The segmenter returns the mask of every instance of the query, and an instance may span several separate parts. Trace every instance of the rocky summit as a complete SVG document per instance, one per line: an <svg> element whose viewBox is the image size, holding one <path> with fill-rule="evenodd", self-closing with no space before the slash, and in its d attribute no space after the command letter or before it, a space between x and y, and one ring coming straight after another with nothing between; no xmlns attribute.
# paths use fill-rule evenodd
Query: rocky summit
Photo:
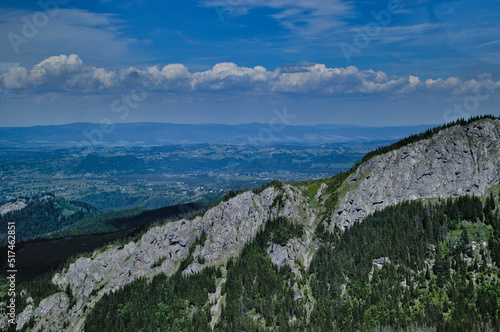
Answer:
<svg viewBox="0 0 500 332"><path fill-rule="evenodd" d="M442 130L428 139L424 139L401 148L372 158L356 169L346 180L341 190L346 193L340 200L332 219L333 223L346 227L379 209L407 200L412 200L420 198L451 197L466 195L484 195L489 188L500 182L500 120L485 119L462 126L454 126Z"/></svg>

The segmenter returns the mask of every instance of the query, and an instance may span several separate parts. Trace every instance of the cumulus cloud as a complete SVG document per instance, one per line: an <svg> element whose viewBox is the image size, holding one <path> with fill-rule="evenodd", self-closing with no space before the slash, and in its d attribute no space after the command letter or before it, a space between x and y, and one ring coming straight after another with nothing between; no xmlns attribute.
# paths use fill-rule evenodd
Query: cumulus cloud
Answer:
<svg viewBox="0 0 500 332"><path fill-rule="evenodd" d="M162 67L153 66L142 69L132 67L116 71L85 65L77 54L51 56L29 69L19 66L11 69L0 76L0 86L5 89L21 89L31 91L72 91L94 93L105 90L130 89L141 85L152 91L184 93L197 92L231 92L235 91L252 93L342 95L355 94L395 94L436 93L457 95L475 92L482 82L500 91L500 81L495 82L489 74L484 75L477 79L465 80L455 77L422 80L416 75L402 76L388 75L384 72L371 70L360 70L353 66L342 68L330 68L323 64L305 63L290 65L270 71L261 66L245 67L232 63L219 63L206 71L191 72L182 64L169 64Z"/></svg>
<svg viewBox="0 0 500 332"><path fill-rule="evenodd" d="M19 66L10 70L1 77L1 81L4 87L8 89L17 89L21 88L26 89L37 87L47 89L61 89L68 90L76 88L83 88L86 90L96 89L112 88L116 82L116 73L108 71L102 68L98 68L90 66L85 66L83 62L78 55L72 54L68 56L64 55L52 56L35 65L30 71Z"/></svg>

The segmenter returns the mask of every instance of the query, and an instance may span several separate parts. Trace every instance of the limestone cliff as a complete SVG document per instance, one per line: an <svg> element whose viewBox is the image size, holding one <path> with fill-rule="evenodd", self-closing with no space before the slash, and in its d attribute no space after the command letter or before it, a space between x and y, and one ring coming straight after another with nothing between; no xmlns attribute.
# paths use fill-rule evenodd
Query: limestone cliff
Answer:
<svg viewBox="0 0 500 332"><path fill-rule="evenodd" d="M292 222L313 224L307 217L312 215L301 192L292 186L286 185L281 188L270 187L258 194L248 191L241 194L208 210L203 216L188 220L183 219L152 228L143 235L138 242L131 242L124 245L113 245L104 250L94 252L93 257L82 257L54 277L52 282L60 287L61 291L41 301L38 306L29 305L16 319L20 330L31 318L36 322L31 331L78 331L82 329L87 313L104 294L114 291L140 277L151 277L160 273L171 275L178 269L180 261L188 257L189 248L204 231L207 239L204 245L198 245L193 252L195 259L182 273L189 274L196 272L207 266L224 264L230 258L238 255L244 244L250 241L263 226L267 220L280 216L286 217ZM309 261L312 254L307 247L312 240L312 234L309 230L305 239L294 239L294 246L289 249L296 253L288 261L293 266L293 258L303 255L300 259L302 263ZM63 291L69 288L70 295Z"/></svg>
<svg viewBox="0 0 500 332"><path fill-rule="evenodd" d="M339 203L332 217L333 223L348 228L353 222L361 220L375 210L407 200L437 197L451 197L463 195L482 195L492 186L500 183L500 119L483 119L464 126L454 126L442 130L430 138L413 143L391 152L376 156L359 166L346 180L344 184L339 190L340 198Z"/></svg>

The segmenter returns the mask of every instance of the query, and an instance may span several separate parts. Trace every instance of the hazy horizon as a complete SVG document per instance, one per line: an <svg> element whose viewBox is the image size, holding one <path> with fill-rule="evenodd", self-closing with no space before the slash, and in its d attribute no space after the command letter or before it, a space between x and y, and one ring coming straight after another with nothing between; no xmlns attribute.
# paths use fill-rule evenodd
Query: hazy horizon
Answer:
<svg viewBox="0 0 500 332"><path fill-rule="evenodd" d="M390 126L386 125L360 125L352 123L340 124L342 123L318 123L316 124L310 124L306 125L300 124L283 124L283 126L300 127L334 126L345 127L375 128L394 127L409 127L432 126L438 126L445 123L420 123L412 125L394 125ZM223 123L211 123L207 122L195 123L179 123L171 122L149 121L144 121L142 122L128 122L112 123L112 125L131 124L160 124L183 125L191 125L195 126L198 125L231 126L260 125L265 126L269 126L269 123L261 122L253 122L229 124ZM99 122L69 122L69 123L38 125L12 126L0 126L0 128L20 128L39 127L62 126L81 124L95 125L99 125Z"/></svg>

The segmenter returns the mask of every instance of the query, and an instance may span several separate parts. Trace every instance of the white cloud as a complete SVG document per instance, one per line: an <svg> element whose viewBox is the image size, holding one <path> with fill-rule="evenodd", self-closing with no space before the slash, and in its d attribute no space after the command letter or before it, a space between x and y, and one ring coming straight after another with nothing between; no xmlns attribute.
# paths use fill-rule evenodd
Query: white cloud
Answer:
<svg viewBox="0 0 500 332"><path fill-rule="evenodd" d="M112 88L116 82L116 73L108 71L102 68L91 67L85 66L79 56L72 54L68 56L64 55L52 56L37 64L29 71L24 68L19 66L7 72L1 78L2 84L6 89L27 88L43 88L46 90L57 90L61 89L68 90L75 88L83 88L87 90L94 88Z"/></svg>
<svg viewBox="0 0 500 332"><path fill-rule="evenodd" d="M233 63L220 63L215 65L212 69L201 72L197 72L190 75L190 86L195 90L219 90L231 88L248 89L260 89L265 87L268 83L272 81L276 74L268 71L263 66L257 66L253 68L240 67Z"/></svg>
<svg viewBox="0 0 500 332"><path fill-rule="evenodd" d="M28 72L25 68L21 67L16 67L1 76L2 82L3 87L10 89L27 87L28 86L27 82Z"/></svg>
<svg viewBox="0 0 500 332"><path fill-rule="evenodd" d="M495 40L497 41L493 41L485 43L484 43L476 47L477 48L481 48L486 46L497 45L495 44L500 44L500 40Z"/></svg>
<svg viewBox="0 0 500 332"><path fill-rule="evenodd" d="M248 93L342 95L365 94L394 94L399 95L419 93L435 93L456 95L474 93L481 83L474 79L464 81L457 77L429 79L423 81L416 75L403 76L389 75L383 72L371 70L360 70L353 66L342 68L329 68L323 64L302 63L270 71L261 66L245 67L232 63L219 63L206 71L191 72L182 64L169 64L160 69L156 66L139 69L132 67L116 71L85 65L77 54L52 56L29 69L19 66L11 69L0 76L0 87L7 89L21 89L36 93L40 91L70 91L92 93L97 93L102 90L120 90L129 89L139 86L145 86L149 89L160 92L190 93L199 91L244 92ZM489 73L480 78L496 89L500 91L500 82L493 81Z"/></svg>

